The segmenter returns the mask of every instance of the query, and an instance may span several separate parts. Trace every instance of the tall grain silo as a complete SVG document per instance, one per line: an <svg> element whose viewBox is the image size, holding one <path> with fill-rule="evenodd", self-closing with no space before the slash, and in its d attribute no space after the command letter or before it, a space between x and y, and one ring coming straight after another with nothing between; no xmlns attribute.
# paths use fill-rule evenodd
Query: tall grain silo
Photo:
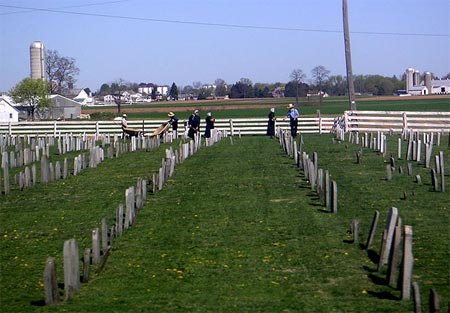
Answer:
<svg viewBox="0 0 450 313"><path fill-rule="evenodd" d="M413 86L419 86L420 84L420 72L417 70L415 70L413 76Z"/></svg>
<svg viewBox="0 0 450 313"><path fill-rule="evenodd" d="M428 91L428 94L431 94L432 92L432 86L431 77L431 73L427 71L426 73L425 71L425 85Z"/></svg>
<svg viewBox="0 0 450 313"><path fill-rule="evenodd" d="M45 68L45 51L44 44L39 41L35 41L31 43L30 48L30 58L31 78L34 79L41 79L45 80L46 75Z"/></svg>
<svg viewBox="0 0 450 313"><path fill-rule="evenodd" d="M408 68L406 71L406 92L410 92L408 91L414 86L413 82L413 78L414 70L413 68Z"/></svg>

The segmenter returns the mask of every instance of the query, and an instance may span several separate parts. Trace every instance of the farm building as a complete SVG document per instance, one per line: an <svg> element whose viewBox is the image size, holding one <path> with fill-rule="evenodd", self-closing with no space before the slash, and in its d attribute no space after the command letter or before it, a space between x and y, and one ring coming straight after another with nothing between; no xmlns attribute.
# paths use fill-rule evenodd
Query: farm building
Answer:
<svg viewBox="0 0 450 313"><path fill-rule="evenodd" d="M415 95L440 94L450 94L450 79L440 80L432 79L431 75L428 71L424 73L424 81L421 81L421 77L419 71L409 67L406 71L406 91L408 94Z"/></svg>
<svg viewBox="0 0 450 313"><path fill-rule="evenodd" d="M0 124L5 124L13 122L18 122L19 115L19 111L13 106L12 102L8 96L0 96Z"/></svg>
<svg viewBox="0 0 450 313"><path fill-rule="evenodd" d="M83 88L79 93L73 100L83 105L92 105L94 104L94 100L92 96L87 93Z"/></svg>
<svg viewBox="0 0 450 313"><path fill-rule="evenodd" d="M65 119L74 119L78 118L81 114L81 104L75 101L60 95L50 95L50 107L49 118L54 119L64 118Z"/></svg>

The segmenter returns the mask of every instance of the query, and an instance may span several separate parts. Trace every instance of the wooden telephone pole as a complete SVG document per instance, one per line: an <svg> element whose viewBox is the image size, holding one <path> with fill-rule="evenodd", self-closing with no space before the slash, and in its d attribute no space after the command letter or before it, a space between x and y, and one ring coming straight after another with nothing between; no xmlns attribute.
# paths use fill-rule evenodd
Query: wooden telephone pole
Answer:
<svg viewBox="0 0 450 313"><path fill-rule="evenodd" d="M356 110L355 94L353 78L352 69L351 57L350 38L349 32L348 17L347 0L343 0L343 17L344 39L345 48L346 70L347 81L349 101L349 106L350 110Z"/></svg>

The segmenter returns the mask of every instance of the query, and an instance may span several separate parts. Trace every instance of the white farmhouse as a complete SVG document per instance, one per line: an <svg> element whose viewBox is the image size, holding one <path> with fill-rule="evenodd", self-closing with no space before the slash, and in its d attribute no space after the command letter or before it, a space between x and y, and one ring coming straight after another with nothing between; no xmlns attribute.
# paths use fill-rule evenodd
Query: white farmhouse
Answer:
<svg viewBox="0 0 450 313"><path fill-rule="evenodd" d="M7 124L11 123L18 122L19 116L19 111L13 106L13 102L11 98L7 96L0 96L0 124Z"/></svg>

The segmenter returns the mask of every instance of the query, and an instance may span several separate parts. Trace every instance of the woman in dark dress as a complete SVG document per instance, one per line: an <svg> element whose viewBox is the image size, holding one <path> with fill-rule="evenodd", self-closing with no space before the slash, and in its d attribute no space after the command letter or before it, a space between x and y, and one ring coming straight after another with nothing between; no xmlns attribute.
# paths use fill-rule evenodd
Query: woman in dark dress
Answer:
<svg viewBox="0 0 450 313"><path fill-rule="evenodd" d="M189 117L188 124L188 137L194 139L196 133L200 132L200 119L199 112L198 110L194 110L193 114Z"/></svg>
<svg viewBox="0 0 450 313"><path fill-rule="evenodd" d="M271 108L269 113L268 116L267 132L267 136L270 136L272 139L274 135L275 137L275 109L273 108Z"/></svg>
<svg viewBox="0 0 450 313"><path fill-rule="evenodd" d="M206 124L204 136L206 138L210 138L211 136L211 129L214 129L214 124L215 120L212 116L211 112L208 112L207 115L206 120L205 118Z"/></svg>

